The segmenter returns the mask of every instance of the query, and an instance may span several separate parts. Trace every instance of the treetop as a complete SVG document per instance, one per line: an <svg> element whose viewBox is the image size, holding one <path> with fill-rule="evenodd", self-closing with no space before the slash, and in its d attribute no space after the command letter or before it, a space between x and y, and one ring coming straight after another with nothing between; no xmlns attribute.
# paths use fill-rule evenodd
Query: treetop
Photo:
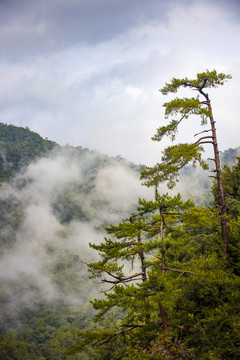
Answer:
<svg viewBox="0 0 240 360"><path fill-rule="evenodd" d="M220 85L223 85L225 81L232 78L233 77L229 74L227 75L223 73L217 73L217 71L216 70L210 71L208 69L204 72L200 73L197 74L197 78L195 79L189 79L186 77L182 79L173 78L170 83L165 83L165 86L160 89L160 91L163 95L167 95L169 92L174 93L176 93L181 86L186 87L190 87L194 89L200 90L204 88L208 88L217 87Z"/></svg>

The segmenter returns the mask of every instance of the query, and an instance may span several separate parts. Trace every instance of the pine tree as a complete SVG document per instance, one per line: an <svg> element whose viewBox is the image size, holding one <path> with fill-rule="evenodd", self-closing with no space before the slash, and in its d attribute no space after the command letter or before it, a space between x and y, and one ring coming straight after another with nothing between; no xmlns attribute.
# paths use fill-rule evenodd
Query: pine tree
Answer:
<svg viewBox="0 0 240 360"><path fill-rule="evenodd" d="M192 80L187 78L179 79L174 78L160 90L163 95L171 93L175 93L182 87L188 88L198 91L197 97L187 98L176 98L164 104L165 110L165 117L180 115L178 120L173 119L167 126L161 126L153 137L153 141L161 141L165 135L174 140L180 123L191 115L199 115L201 119L201 124L204 125L209 122L211 128L203 131L195 135L198 135L209 132L209 135L201 136L198 140L193 143L187 143L170 146L163 151L162 162L157 164L153 167L149 167L142 172L141 176L147 186L157 185L161 182L168 181L168 185L171 189L175 184L178 178L179 171L186 165L192 161L194 167L198 162L205 170L209 166L203 161L201 152L203 151L202 145L209 143L213 145L215 167L214 172L216 173L219 197L219 203L221 218L221 223L223 247L223 252L226 257L228 250L226 208L224 196L220 163L215 123L212 110L211 102L208 95L204 89L223 85L226 80L232 76L207 70L206 72L196 74L197 78ZM203 100L199 98L202 96Z"/></svg>
<svg viewBox="0 0 240 360"><path fill-rule="evenodd" d="M100 256L99 261L89 263L88 267L92 277L100 279L106 286L101 297L92 301L93 306L97 311L97 327L78 333L79 341L68 350L67 354L74 354L80 351L88 351L93 359L182 360L186 359L199 360L236 360L240 358L239 275L239 242L240 238L239 197L239 163L231 169L226 166L221 173L215 127L210 100L204 89L221 85L231 76L207 71L198 75L196 80L182 79L174 79L161 90L163 94L177 91L181 86L197 90L199 94L197 98L185 99L176 99L164 104L166 116L180 114L180 120L173 120L166 126L160 127L153 139L159 142L165 134L174 140L178 126L183 119L191 115L200 115L203 125L209 121L212 128L199 133L200 137L194 144L182 144L171 146L165 149L161 163L142 172L142 176L147 186L155 186L155 198L151 201L140 198L134 214L117 225L112 225L106 228L108 235L101 244L89 244ZM214 150L214 161L216 165L216 182L213 189L216 206L198 208L190 201L182 202L180 194L171 197L167 194L159 194L157 187L160 182L167 181L170 188L175 185L181 168L190 162L198 163L207 170L207 165L201 158L204 143L212 143ZM226 219L227 215L229 243L226 234ZM210 135L202 136L203 132L210 132ZM228 265L226 268L226 255L228 255ZM205 98L200 102L200 95ZM225 203L224 190L227 196Z"/></svg>
<svg viewBox="0 0 240 360"><path fill-rule="evenodd" d="M83 331L79 333L80 342L69 352L81 351L91 346L104 348L110 352L114 343L118 345L111 354L112 360L118 353L119 347L128 359L136 358L135 348L141 349L139 359L148 359L152 350L151 343L155 337L160 338L165 344L162 349L163 353L171 350L170 339L167 330L167 315L162 302L162 295L165 290L165 272L169 271L177 275L190 274L196 275L187 269L172 267L170 262L166 263L165 259L169 246L168 242L165 238L165 233L174 231L174 227L181 223L184 212L195 205L190 201L182 202L180 194L172 197L167 194L160 195L156 189L154 202L140 199L136 212L116 226L112 225L106 228L108 234L112 236L100 244L89 244L93 249L97 250L101 260L87 264L92 278L100 278L102 283L109 285L104 291L104 297L92 301L93 307L97 310L96 321L101 321L113 310L116 318L119 310L122 318L106 330L92 331ZM125 359L124 354L120 359ZM161 335L163 331L166 335Z"/></svg>
<svg viewBox="0 0 240 360"><path fill-rule="evenodd" d="M179 195L171 197L167 194L161 195L156 191L154 201L139 199L138 207L133 215L116 226L107 227L108 234L112 236L99 245L90 245L99 252L100 260L88 265L93 277L99 278L108 286L100 299L95 299L92 303L98 313L96 317L97 324L94 329L78 332L79 341L66 353L71 354L81 351L88 351L93 359L168 359L226 360L239 358L239 326L240 322L239 293L239 252L235 251L235 256L226 269L224 257L221 250L221 232L217 208L206 207L196 208L190 201L182 202ZM239 217L229 223L230 243L231 255L233 245L239 248L239 233L240 225ZM131 264L135 264L135 268L131 270Z"/></svg>

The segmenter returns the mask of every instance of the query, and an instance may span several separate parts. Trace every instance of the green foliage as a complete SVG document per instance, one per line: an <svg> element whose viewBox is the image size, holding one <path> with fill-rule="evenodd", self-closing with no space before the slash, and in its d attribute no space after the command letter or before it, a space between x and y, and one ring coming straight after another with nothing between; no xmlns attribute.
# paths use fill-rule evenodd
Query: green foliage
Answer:
<svg viewBox="0 0 240 360"><path fill-rule="evenodd" d="M95 321L104 321L108 313L117 308L124 316L111 325L107 322L104 330L85 331L78 333L79 341L68 350L67 354L74 354L80 351L92 351L96 359L162 359L237 360L240 356L240 311L239 298L240 294L239 261L240 230L238 213L233 213L234 217L228 219L229 242L228 267L222 252L221 232L218 209L214 207L196 207L191 201L183 202L179 194L173 197L166 194L161 195L156 189L154 201L140 199L134 215L117 226L110 226L106 229L112 237L101 244L91 246L100 253L101 261L89 264L92 276L99 277L101 281L112 285L104 293L103 297L92 302L98 313ZM238 185L238 163L224 181L227 189L227 183L233 199L238 196L237 186L233 189L227 180L233 179ZM133 267L132 271L127 265L130 259ZM224 175L229 174L230 169L226 169Z"/></svg>
<svg viewBox="0 0 240 360"><path fill-rule="evenodd" d="M194 168L197 163L204 169L208 169L208 165L202 158L201 153L203 150L202 146L191 144L179 144L177 145L169 146L164 150L162 158L162 162L157 164L153 167L146 167L146 170L141 172L141 179L147 179L144 183L145 185L150 186L158 185L163 182L167 181L167 184L170 189L174 187L178 181L179 175L179 171L186 165L191 162Z"/></svg>
<svg viewBox="0 0 240 360"><path fill-rule="evenodd" d="M0 122L0 181L5 181L11 179L14 174L23 166L27 165L37 157L44 154L48 151L54 149L52 148L58 147L56 143L42 138L38 134L31 131L27 128L26 129L18 127L11 125L7 125Z"/></svg>
<svg viewBox="0 0 240 360"><path fill-rule="evenodd" d="M139 199L139 205L136 210L138 210L140 215L143 215L149 213L154 213L159 210L163 212L163 214L167 213L169 216L173 211L173 215L180 214L185 210L189 208L194 207L194 205L193 201L189 200L185 201L187 202L182 202L180 193L179 193L175 196L172 197L168 195L168 193L161 195L159 193L157 189L155 189L155 201L147 201L144 199Z"/></svg>
<svg viewBox="0 0 240 360"><path fill-rule="evenodd" d="M206 125L210 119L211 123L212 113L211 106L209 101L208 94L203 92L203 88L209 88L223 85L226 80L232 77L223 73L217 74L216 70L212 71L208 71L197 74L197 78L193 80L188 78L180 79L173 78L169 84L166 83L164 87L160 90L162 94L174 93L178 91L180 87L188 87L198 91L198 96L195 98L176 98L164 104L165 112L165 118L179 116L179 119L172 119L169 123L158 128L156 134L151 138L155 141L161 141L166 134L173 142L177 133L178 127L182 120L187 118L191 115L196 115L201 117L201 125ZM166 181L169 188L174 187L178 178L179 172L184 166L192 162L194 166L197 162L204 170L208 169L206 162L202 160L201 153L204 148L200 144L213 143L214 139L214 134L199 138L195 143L189 144L180 144L168 147L164 151L162 156L161 163L157 163L154 167L147 167L147 169L141 172L141 179L145 179L144 184L148 186L157 186L162 182ZM203 95L203 101L200 101L199 95Z"/></svg>
<svg viewBox="0 0 240 360"><path fill-rule="evenodd" d="M20 201L12 195L11 199L3 200L0 199L0 226L1 230L0 255L4 249L9 248L15 243L16 234L15 232L19 227L22 221L23 217L23 213L24 209Z"/></svg>
<svg viewBox="0 0 240 360"><path fill-rule="evenodd" d="M71 189L70 186L67 190L58 195L56 199L53 204L53 208L54 212L61 222L62 223L69 223L74 220L89 221L90 219L87 213L83 208L79 201L78 197L76 195L82 192L87 193L91 187L82 189Z"/></svg>
<svg viewBox="0 0 240 360"><path fill-rule="evenodd" d="M59 255L54 254L52 264L52 280L58 290L59 294L65 301L56 299L55 300L45 304L41 299L33 301L30 306L19 308L18 313L9 313L8 304L13 301L5 291L3 282L1 282L1 296L0 301L2 313L0 327L0 344L1 354L6 355L6 359L12 359L63 360L67 358L63 353L75 340L76 332L88 326L93 320L93 311L88 303L89 299L89 291L94 292L94 286L89 280L86 269L80 261L78 256L65 251L56 250L50 249L51 253L58 251ZM89 359L84 355L76 355L74 359ZM26 283L26 295L29 290ZM69 301L72 297L74 306ZM36 288L36 297L38 294L38 289Z"/></svg>
<svg viewBox="0 0 240 360"><path fill-rule="evenodd" d="M239 224L240 218L240 158L238 157L235 159L237 160L236 164L232 166L224 165L222 172L222 176L223 186L227 208L227 212L229 217L228 220L229 249L229 258L230 262L235 274L240 275L240 251L239 246L240 236L239 238L240 230ZM213 184L212 190L214 197L213 205L218 204L218 197L217 184L215 180Z"/></svg>
<svg viewBox="0 0 240 360"><path fill-rule="evenodd" d="M237 157L237 163L233 166L231 167L225 164L222 170L222 174L223 186L227 208L228 213L232 215L236 216L240 214L240 157ZM212 190L214 197L214 204L216 205L218 204L219 198L216 179L213 184Z"/></svg>
<svg viewBox="0 0 240 360"><path fill-rule="evenodd" d="M15 335L11 332L7 332L7 333L0 335L0 350L1 358L5 360L30 360L41 359L35 355L35 347L30 345L26 344L26 342L17 340Z"/></svg>
<svg viewBox="0 0 240 360"><path fill-rule="evenodd" d="M197 75L197 79L189 79L186 77L183 79L179 79L173 78L170 83L166 83L164 87L160 90L163 95L167 95L170 91L172 93L176 93L181 86L186 87L195 87L193 88L201 87L204 82L204 87L209 88L214 88L224 84L225 81L232 78L231 75L226 75L222 73L217 73L216 70L211 71L207 70L205 72L199 73Z"/></svg>
<svg viewBox="0 0 240 360"><path fill-rule="evenodd" d="M119 164L139 172L141 168L123 159L112 158L80 147L74 148L69 146L62 148L53 142L43 139L37 134L29 130L9 125L0 124L0 180L4 197L0 199L0 245L1 265L10 258L15 256L21 246L21 240L26 242L26 249L34 247L34 255L39 251L36 257L39 262L39 278L35 281L35 273L32 280L30 273L19 272L19 277L14 273L11 278L11 269L5 269L1 275L0 316L0 354L7 359L36 359L40 360L67 359L63 351L75 341L76 333L92 324L94 311L89 303L89 299L95 295L98 290L94 281L90 280L86 265L81 260L91 259L92 255L84 244L78 251L69 248L68 240L70 239L75 223L89 223L85 227L90 227L90 221L95 220L100 211L104 211L109 205L105 199L99 199L95 197L95 182L98 171L107 166ZM28 236L31 231L25 222L26 218L26 209L31 205L31 196L22 197L30 183L34 193L34 183L30 177L26 180L25 167L33 161L45 156L49 159L55 159L55 154L62 154L70 161L78 162L82 170L83 178L73 183L69 183L63 188L57 188L50 194L48 204L61 230L54 238L43 239L43 244L38 244L38 234L32 232L33 241L28 244L22 237L24 233ZM41 280L43 273L47 278L51 290L49 294ZM92 355L81 354L74 355L74 359L92 359ZM86 206L86 199L88 194L93 204ZM97 219L96 223L99 229L103 229L102 223ZM22 265L23 270L28 269L28 261ZM20 260L17 256L17 266L22 260L20 253ZM47 291L43 295L41 285ZM21 170L21 176L14 178ZM5 272L10 278L5 279Z"/></svg>
<svg viewBox="0 0 240 360"><path fill-rule="evenodd" d="M183 275L191 273L186 265L182 271L182 264L171 258L179 246L179 241L173 244L171 237L176 233L181 233L182 219L186 210L191 209L194 205L191 201L183 202L179 194L172 198L168 194L160 195L156 189L154 202L141 199L135 213L129 219L122 222L117 226L111 226L106 229L112 238L105 238L104 242L99 245L90 245L99 252L101 260L87 265L93 277L99 277L103 283L109 284L110 288L104 291L104 297L100 299L95 299L92 303L97 312L96 321L103 320L107 313L117 308L123 312L123 319L115 324L110 331L100 330L96 332L79 332L80 342L69 350L69 353L73 353L102 345L108 345L109 352L114 339L118 341L118 345L111 357L124 359L130 358L149 359L157 342L151 347L152 342L159 334L159 329L164 326L164 316L159 309L164 298L164 289L167 283L167 278L171 279L171 272ZM177 353L180 345L174 340L169 349L169 354ZM157 347L157 354L163 356L165 349ZM124 349L120 356L119 342L124 342ZM134 268L130 269L129 260ZM166 264L168 256L171 260ZM138 355L134 349L138 347ZM178 269L173 268L177 263ZM170 274L165 276L169 270ZM172 276L174 282L176 277Z"/></svg>
<svg viewBox="0 0 240 360"><path fill-rule="evenodd" d="M229 241L228 268L222 254L221 231L219 224L219 215L216 207L197 207L190 201L183 201L180 195L161 194L156 190L154 200L140 199L129 219L122 220L118 225L109 225L106 230L108 235L101 244L91 244L91 248L99 254L98 258L89 263L88 269L92 278L100 280L101 286L97 285L95 280L90 280L86 267L75 252L66 248L61 249L49 242L47 246L47 254L52 257L47 269L51 275L51 281L58 294L58 300L45 304L38 298L38 289L26 282L24 291L35 291L37 300L19 311L17 315L8 311L8 304L13 300L6 290L9 284L2 282L0 302L2 314L0 332L0 357L7 359L68 360L109 359L162 359L236 360L240 358L240 309L239 304L240 246L240 222L238 201L239 193L239 161L234 167L224 167L223 177L228 205L228 229ZM93 165L86 168L86 182L81 186L75 184L59 193L52 203L52 208L65 229L59 236L63 239L70 223L75 220L90 221L90 217L78 200L84 192L92 192L95 174L107 160L98 158ZM24 213L24 206L16 197L7 200L1 199L0 206L1 251L10 253L15 240L16 231L21 227ZM175 165L175 174L172 179L165 168L166 176L161 180L176 181L178 168L190 161L205 166L197 152L202 146L196 145L197 151L191 149L191 144L182 144L181 150L183 155L179 155L176 147L169 147L162 158L169 167L173 158ZM3 156L0 165L4 181L10 176L6 169ZM176 123L172 123L166 134L173 135ZM24 161L16 158L15 166L24 166ZM199 76L199 86L204 82L205 72ZM216 77L214 82L205 83L210 87L217 86ZM88 304L89 298L98 297L91 301L94 309ZM83 150L79 148L79 156L83 155ZM86 257L86 251L82 249L82 256ZM96 199L96 206L103 206ZM226 81L220 76L217 81Z"/></svg>
<svg viewBox="0 0 240 360"><path fill-rule="evenodd" d="M167 126L163 126L157 129L157 133L152 137L152 140L157 141L161 141L164 135L171 136L171 140L174 141L178 126L182 120L187 118L191 115L200 115L202 120L202 125L207 124L207 119L210 114L208 109L200 102L199 98L184 98L182 99L176 98L162 105L165 107L165 118L167 119L171 116L175 116L179 114L181 115L180 120L172 120Z"/></svg>

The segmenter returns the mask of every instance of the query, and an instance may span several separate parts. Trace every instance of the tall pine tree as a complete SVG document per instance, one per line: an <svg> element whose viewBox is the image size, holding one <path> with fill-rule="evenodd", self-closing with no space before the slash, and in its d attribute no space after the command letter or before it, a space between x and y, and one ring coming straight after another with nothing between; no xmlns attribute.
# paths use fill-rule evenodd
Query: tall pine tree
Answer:
<svg viewBox="0 0 240 360"><path fill-rule="evenodd" d="M165 110L165 117L167 118L178 115L180 118L171 120L168 125L159 127L156 133L152 139L155 141L161 141L163 136L167 136L174 140L180 123L191 115L196 115L200 116L202 125L209 123L210 129L203 131L195 135L200 135L197 141L190 143L179 144L167 147L163 152L162 161L153 167L149 167L143 171L141 176L147 186L157 185L161 182L167 181L170 188L174 186L177 180L180 170L191 161L195 167L198 162L204 169L208 168L206 162L202 160L202 153L203 149L202 145L209 143L213 145L214 156L212 160L214 161L215 167L214 171L217 177L219 205L221 217L221 223L223 247L223 252L226 257L228 250L226 207L224 196L218 146L216 132L215 121L213 117L212 105L209 96L204 89L217 87L222 84L232 76L208 70L202 73L198 73L196 79L187 79L189 78L179 79L173 78L170 83L166 83L164 87L160 90L163 95L171 93L175 93L182 87L198 91L197 97L187 98L176 98L164 104ZM204 133L209 133L206 135L202 135Z"/></svg>

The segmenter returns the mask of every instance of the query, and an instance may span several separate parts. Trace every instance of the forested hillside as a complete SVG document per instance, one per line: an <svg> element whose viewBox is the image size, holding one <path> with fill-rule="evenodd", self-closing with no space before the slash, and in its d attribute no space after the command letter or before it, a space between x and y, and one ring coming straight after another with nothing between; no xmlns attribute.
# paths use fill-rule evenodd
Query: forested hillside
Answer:
<svg viewBox="0 0 240 360"><path fill-rule="evenodd" d="M89 241L100 241L104 236L104 226L125 216L140 195L141 186L137 176L142 168L119 158L111 158L100 153L79 147L75 148L69 146L61 147L53 142L41 138L38 134L26 129L0 124L1 133L0 140L1 144L0 153L1 160L0 219L1 234L0 251L1 256L0 265L1 292L0 305L1 309L0 328L1 337L0 348L1 359L65 359L63 352L75 338L75 333L92 322L93 312L89 300L100 291L95 282L90 280L85 262L91 260L93 255L88 246ZM75 355L76 358L85 359L85 355Z"/></svg>
<svg viewBox="0 0 240 360"><path fill-rule="evenodd" d="M240 148L227 150L221 154L223 164L235 164L232 170L226 166L224 170L224 185L226 189L229 213L234 215L231 225L231 269L226 276L222 271L223 263L215 257L220 248L218 237L219 230L213 210L202 209L199 214L188 198L203 206L216 202L217 195L215 190L211 191L212 181L207 172L189 167L182 170L178 188L171 193L174 200L157 193L140 185L139 174L143 168L118 157L114 158L80 147L60 146L27 129L0 124L0 177L1 181L0 196L0 278L1 284L0 307L0 353L2 359L28 359L49 360L70 358L66 351L77 342L77 332L86 329L111 330L111 326L122 318L122 309L109 315L107 326L103 320L97 324L92 322L96 312L88 301L100 296L106 286L93 271L104 264L93 265L100 260L97 250L107 259L109 254L106 246L100 245L106 236L114 236L122 241L122 248L116 249L120 260L128 257L127 268L132 275L131 264L142 245L131 243L133 238L140 236L140 229L144 228L144 239L150 239L146 247L142 265L136 260L140 269L139 304L132 303L129 322L138 311L138 306L145 307L143 317L154 317L157 309L149 313L150 303L144 301L144 269L150 265L155 246L159 244L158 231L148 228L152 224L160 225L158 216L155 212L160 203L164 203L165 218L163 226L168 236L162 249L167 267L181 270L172 277L161 263L152 269L152 289L165 286L158 282L157 272L166 271L166 280L171 284L159 305L160 313L165 306L173 309L178 316L175 320L175 338L164 339L159 335L159 342L154 344L151 350L160 360L160 348L167 342L175 344L175 358L193 358L193 350L179 340L177 332L189 333L189 343L202 342L211 343L215 336L222 336L221 331L215 334L214 329L225 325L227 335L222 340L222 348L229 347L227 339L234 332L233 347L235 351L230 359L237 359L239 355L237 351L238 321L235 315L237 298L234 293L237 282L235 277L239 275L238 229L239 225L239 164L236 159ZM98 354L89 349L86 353L79 352L79 348L73 348L73 359L105 359L118 358L113 345ZM100 309L103 315L109 308L109 302L94 301L95 309ZM200 310L202 317L195 317L195 306L204 299L205 306ZM109 271L114 270L121 279L124 271L112 262ZM217 350L213 347L211 359L229 359L224 355L219 355ZM225 298L232 296L232 305L219 299L222 292ZM182 221L185 225L179 226L179 217L185 210L189 211ZM92 279L89 278L87 263L92 263ZM119 294L122 298L131 297L131 286L128 293ZM133 333L141 337L141 325ZM181 282L188 282L188 287L183 290ZM203 274L200 278L194 275L199 271ZM109 297L109 301L113 303L119 300ZM209 324L205 333L204 320ZM175 194L181 192L183 201ZM193 286L190 280L191 275L195 280ZM170 299L174 291L175 301ZM179 276L181 281L174 287ZM209 304L215 302L214 310ZM145 200L138 203L139 197ZM168 210L176 215L167 214ZM215 318L211 323L206 321ZM113 240L112 249L116 245ZM199 253L202 259L199 263ZM219 275L216 279L216 269Z"/></svg>
<svg viewBox="0 0 240 360"><path fill-rule="evenodd" d="M4 181L8 180L23 166L28 164L32 161L38 156L43 154L57 146L57 144L51 141L45 140L39 135L27 129L22 128L11 125L0 123L0 181Z"/></svg>

